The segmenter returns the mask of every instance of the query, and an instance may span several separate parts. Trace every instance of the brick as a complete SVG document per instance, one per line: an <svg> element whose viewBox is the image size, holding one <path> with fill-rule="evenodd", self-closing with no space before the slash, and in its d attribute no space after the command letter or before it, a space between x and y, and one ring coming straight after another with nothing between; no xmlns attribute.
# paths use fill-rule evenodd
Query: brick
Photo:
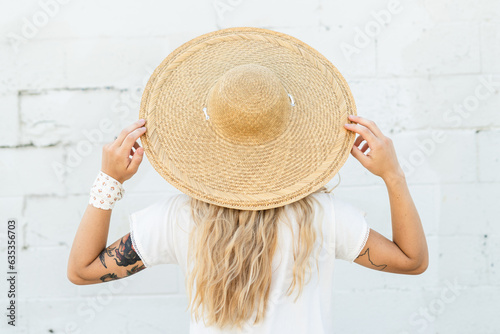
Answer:
<svg viewBox="0 0 500 334"><path fill-rule="evenodd" d="M64 48L62 42L51 40L43 40L33 39L21 44L4 43L0 43L0 47L3 51L0 54L0 70L2 74L0 81L0 93L5 94L17 93L18 90L22 90L39 91L43 89L65 86L64 70L65 66Z"/></svg>
<svg viewBox="0 0 500 334"><path fill-rule="evenodd" d="M67 173L64 176L64 181L69 193L74 195L85 194L89 194L91 187L97 176L101 168L102 158L102 146L93 146L93 148L88 155L79 154L76 146L73 145L65 147L65 158L62 162ZM126 182L125 184L125 190L126 188Z"/></svg>
<svg viewBox="0 0 500 334"><path fill-rule="evenodd" d="M423 106L425 106L425 101L432 93L429 88L429 80L415 77L416 78L377 78L357 79L352 81L350 85L356 102L357 111L358 115L373 120L385 135L389 137L394 133L398 133L407 130L416 129L427 127L432 116Z"/></svg>
<svg viewBox="0 0 500 334"><path fill-rule="evenodd" d="M2 156L2 161L0 164L0 182L2 186L0 189L0 196L15 196L28 194L35 195L60 195L65 193L62 179L59 179L53 168L54 161L63 161L63 150L59 147L40 148L28 147L10 148L0 149L0 153Z"/></svg>
<svg viewBox="0 0 500 334"><path fill-rule="evenodd" d="M71 1L60 8L59 14L54 16L46 26L40 31L39 38L63 39L112 38L146 37L163 36L172 32L181 33L197 30L198 32L216 30L215 23L215 14L211 1L205 2L190 0L177 3L173 7L171 3L157 2L150 2L139 5L133 1L111 1L104 5L100 1L93 0L82 3ZM136 17L139 12L149 13L147 17ZM91 23L88 18L92 17Z"/></svg>
<svg viewBox="0 0 500 334"><path fill-rule="evenodd" d="M449 319L450 315L456 316L456 306L460 301L464 299L464 295L473 288L467 287L462 285L460 280L455 279L453 280L445 280L442 287L423 290L423 296L424 300L419 307L414 310L408 320L407 329L404 333L425 332L441 332L444 323L447 323L447 329L450 330L450 324ZM457 329L452 332L460 332Z"/></svg>
<svg viewBox="0 0 500 334"><path fill-rule="evenodd" d="M496 130L497 131L481 131L477 133L478 149L478 164L479 180L483 182L496 182L500 181L500 176L497 174L500 167L500 155L499 150L495 149L500 143L500 131Z"/></svg>
<svg viewBox="0 0 500 334"><path fill-rule="evenodd" d="M10 94L12 95L0 96L0 101L2 120L0 124L0 146L5 147L18 145L19 141L19 124L18 101L18 97L14 94Z"/></svg>
<svg viewBox="0 0 500 334"><path fill-rule="evenodd" d="M399 161L406 174L409 184L425 183L476 182L476 165L475 158L476 154L475 135L475 131L471 130L455 131L433 130L409 132L397 134L392 137ZM457 161L467 162L457 164Z"/></svg>
<svg viewBox="0 0 500 334"><path fill-rule="evenodd" d="M500 227L498 226L497 219L500 215L500 208L497 203L500 196L500 187L496 184L488 184L480 183L478 184L456 184L442 185L440 188L439 210L435 210L439 215L439 235L454 236L459 235L482 236L488 234L500 234Z"/></svg>
<svg viewBox="0 0 500 334"><path fill-rule="evenodd" d="M72 40L65 45L67 56L67 75L69 87L102 87L137 88L144 89L147 82L153 71L173 49L168 38L163 37L155 38L148 37L128 38L98 39Z"/></svg>
<svg viewBox="0 0 500 334"><path fill-rule="evenodd" d="M16 304L16 318L15 327L14 327L6 322L11 320L6 317L6 320L0 324L0 330L3 333L20 333L25 334L29 333L28 328L25 322L21 322L27 317L18 309L25 303L17 301ZM2 298L0 301L2 304L7 306L10 301ZM7 309L4 314L7 315Z"/></svg>
<svg viewBox="0 0 500 334"><path fill-rule="evenodd" d="M474 128L500 125L500 114L498 111L498 106L500 102L500 75L488 75L463 75L436 77L430 79L429 95L422 99L423 109L429 111L426 113L432 117L427 120L427 127L458 128Z"/></svg>
<svg viewBox="0 0 500 334"><path fill-rule="evenodd" d="M16 260L14 264L16 266L19 264L19 255L24 243L24 235L23 230L25 223L22 215L24 200L22 196L12 196L10 197L4 197L0 198L0 218L2 222L2 228L0 231L0 252L1 256L4 256L5 266L5 279L0 280L0 287L1 291L5 291L5 293L0 300L3 305L7 305L8 301L8 292L10 289L10 284L7 280L7 272L12 270L7 268L8 245L8 241L12 243L12 239L16 248ZM10 235L9 232L8 226L15 226L15 229L11 230ZM0 330L2 330L3 326L7 322L3 322L0 326ZM8 222L13 219L16 220L14 224ZM14 270L19 269L15 267Z"/></svg>
<svg viewBox="0 0 500 334"><path fill-rule="evenodd" d="M271 29L274 27L280 27L297 26L304 27L317 25L319 16L319 0L308 1L304 0L293 1L286 4L286 11L283 3L276 1L268 1L262 0L250 1L238 0L240 1L219 0L212 2L215 15L215 19L218 27L223 28L239 26L245 26L266 27ZM283 15L275 15L280 12Z"/></svg>
<svg viewBox="0 0 500 334"><path fill-rule="evenodd" d="M479 286L488 284L489 269L488 266L488 248L485 236L440 236L439 258L438 265L440 271L439 276L441 280L448 280L453 281L457 278L461 285L474 286Z"/></svg>
<svg viewBox="0 0 500 334"><path fill-rule="evenodd" d="M134 212L142 209L160 198L163 194L149 194L145 195L129 193L127 188L127 194L114 208L111 216L107 241L107 245L109 245L130 232L130 226L129 215ZM89 184L88 191L83 194L68 196L66 202L66 209L61 214L66 225L66 232L62 232L60 238L53 238L52 242L61 239L70 246L72 243L84 213L88 205L90 188ZM47 201L49 209L57 204L57 199L52 199L51 202ZM41 226L45 225L45 221L41 220ZM36 206L32 209L28 208L35 213ZM50 230L58 227L47 227ZM32 237L32 241L37 239Z"/></svg>
<svg viewBox="0 0 500 334"><path fill-rule="evenodd" d="M392 229L390 205L387 189L384 183L380 186L362 187L340 187L332 192L338 198L348 202L354 205L367 213L365 218L370 226L374 229L392 239ZM423 225L426 235L437 235L439 229L437 215L439 208L439 187L432 185L410 185L409 189ZM377 201L372 200L376 197Z"/></svg>
<svg viewBox="0 0 500 334"><path fill-rule="evenodd" d="M63 197L49 196L44 197L40 196L27 196L24 213L26 244L29 247L52 246L62 246L71 247L79 223L83 215L86 205L85 199L88 200L88 196L78 196L67 196ZM57 211L57 215L52 214Z"/></svg>
<svg viewBox="0 0 500 334"><path fill-rule="evenodd" d="M189 331L189 315L184 311L188 303L184 296L149 296L140 298L134 297L113 295L113 291L119 291L119 286L115 285L115 290L103 290L99 296L93 297L62 299L41 299L23 300L19 307L25 312L20 312L20 324L29 328L31 332L80 333L103 332L115 331L120 332L126 332L130 331L152 333L184 333ZM134 314L135 321L123 321Z"/></svg>
<svg viewBox="0 0 500 334"><path fill-rule="evenodd" d="M19 298L27 299L38 298L76 297L77 293L77 286L71 283L67 278L67 262L70 249L65 247L37 248L29 247L26 249L21 250L18 256L18 280Z"/></svg>
<svg viewBox="0 0 500 334"><path fill-rule="evenodd" d="M134 321L126 326L132 332L139 332L144 331L150 333L187 333L189 326L189 311L185 311L188 305L187 297L180 295L178 296L171 296L163 298L162 297L142 298L135 299L130 301L135 307L133 308L134 312L140 315L141 322ZM130 304L128 303L121 307L118 313L122 317L130 314ZM98 323L102 325L96 329L106 326L104 324L109 322L107 318L100 316Z"/></svg>
<svg viewBox="0 0 500 334"><path fill-rule="evenodd" d="M386 315L390 314L390 321L382 321L378 322L376 331L382 333L388 333L407 334L409 320L412 314L423 302L422 292L413 290L406 291L394 290L358 290L352 291L334 292L333 296L334 302L332 310L334 324L333 327L336 331L343 333L367 333L373 331L373 324L369 321L359 321L359 314L370 314L370 318L375 319L388 319ZM405 303L400 302L405 299Z"/></svg>
<svg viewBox="0 0 500 334"><path fill-rule="evenodd" d="M432 18L433 20L446 22L465 21L480 21L494 19L498 18L498 14L500 11L500 6L498 2L494 1L483 1L480 6L476 5L479 4L473 0L461 0L457 1L446 0L438 2L426 0L424 5L426 10Z"/></svg>
<svg viewBox="0 0 500 334"><path fill-rule="evenodd" d="M394 133L398 133L408 130L415 130L431 128L442 128L446 129L459 128L475 129L479 127L494 126L500 125L500 114L497 107L500 102L500 76L496 75L486 74L484 75L466 75L438 76L427 78L412 77L408 78L391 77L385 78L355 78L349 83L355 99L357 110L359 115L375 121L384 134L389 137Z"/></svg>
<svg viewBox="0 0 500 334"><path fill-rule="evenodd" d="M312 47L318 51L330 61L340 72L345 78L349 85L352 78L360 77L364 77L376 74L376 62L375 43L371 43L359 49L359 52L351 54L350 52L345 51L340 47L344 44L353 44L350 32L347 27L340 27L336 26L328 27L322 27L307 27L303 28L291 27L282 27L272 28L274 30L290 35L299 39Z"/></svg>
<svg viewBox="0 0 500 334"><path fill-rule="evenodd" d="M500 260L498 256L498 251L500 248L500 237L498 232L496 235L489 235L485 240L487 247L488 256L489 278L489 285L500 287Z"/></svg>
<svg viewBox="0 0 500 334"><path fill-rule="evenodd" d="M122 112L112 107L123 103L122 92L114 90L104 89L102 90L77 90L47 91L42 93L22 95L20 103L22 140L24 144L32 144L40 146L75 143L75 148L82 152L97 149L98 145L112 141L125 126L122 122ZM133 114L127 110L127 114Z"/></svg>
<svg viewBox="0 0 500 334"><path fill-rule="evenodd" d="M354 36L354 27L358 27L362 30L369 21L382 22L388 25L400 15L405 15L404 10L405 4L401 1L396 1L378 0L374 1L362 0L355 3L340 3L329 1L321 1L320 22L324 25L332 27L349 27L353 36ZM397 6L398 10L392 10L393 7L389 7L389 2ZM388 11L389 13L384 15L383 11Z"/></svg>
<svg viewBox="0 0 500 334"><path fill-rule="evenodd" d="M186 277L183 273L182 270L178 270L178 280L179 284L178 289L179 287L179 293L187 296L186 283Z"/></svg>
<svg viewBox="0 0 500 334"><path fill-rule="evenodd" d="M493 72L498 74L500 71L500 65L497 60L500 58L500 47L498 41L500 38L500 22L482 22L481 25L481 52L482 68L483 72L489 73ZM491 0L490 4L495 4L496 6L500 6L497 2L492 2ZM500 10L500 7L497 11L497 14Z"/></svg>
<svg viewBox="0 0 500 334"><path fill-rule="evenodd" d="M384 33L380 35L377 45L378 68L381 75L431 75L476 73L480 72L480 60L479 29L478 24L473 22L463 23L435 23L429 20L417 22L410 20L403 23L391 24Z"/></svg>
<svg viewBox="0 0 500 334"><path fill-rule="evenodd" d="M62 160L63 169L67 171L66 175L63 175L67 189L70 194L88 194L93 183L101 167L102 159L102 147L95 147L90 154L85 156L78 153L77 147L72 145L65 147L67 161ZM124 187L127 194L146 192L168 192L176 189L171 185L157 173L147 160L147 158L144 158L136 174L130 179L124 182ZM123 200L130 195L125 195Z"/></svg>
<svg viewBox="0 0 500 334"><path fill-rule="evenodd" d="M27 43L34 40L47 38L46 31L50 29L57 17L64 17L64 9L68 7L68 4L60 4L65 1L51 0L45 0L43 1L31 1L20 3L10 3L7 11L3 12L1 19L2 24L0 26L1 30L5 32L1 37L1 41L20 41Z"/></svg>
<svg viewBox="0 0 500 334"><path fill-rule="evenodd" d="M24 223L23 209L24 205L24 200L23 196L10 196L0 198L0 221L4 222L5 229L0 230L0 238L2 241L0 244L0 250L3 252L7 250L7 221L11 219L15 219L16 221L17 232L16 235L17 246L21 247L23 240L19 239L23 237L23 235L21 232L21 227Z"/></svg>
<svg viewBox="0 0 500 334"><path fill-rule="evenodd" d="M388 27L405 18L408 14L403 3L399 1L364 1L353 3L341 3L330 1L321 2L320 24L326 28L328 38L324 41L319 41L319 43L338 65L339 69L348 77L353 76L367 77L376 75L376 47L377 39L387 31ZM392 4L397 4L393 9Z"/></svg>
<svg viewBox="0 0 500 334"><path fill-rule="evenodd" d="M28 2L14 2L8 4L7 10L0 13L0 28L6 35L2 34L2 43L8 32L14 32L18 27L20 31L20 27L22 22L21 17L31 12L36 5Z"/></svg>
<svg viewBox="0 0 500 334"><path fill-rule="evenodd" d="M495 333L500 327L500 319L497 314L497 307L500 296L500 287L481 286L483 287L467 287L458 293L455 299L448 303L444 303L444 307L439 308L439 303L436 303L434 315L435 321L435 329L437 333L443 333L449 331L459 334L465 334L474 332L481 333ZM447 298L451 300L454 297L448 293Z"/></svg>
<svg viewBox="0 0 500 334"><path fill-rule="evenodd" d="M438 128L450 129L455 128L474 128L500 125L500 114L497 109L500 102L500 76L491 74L479 75L468 75L438 76L427 78L412 77L408 78L376 78L356 79L350 82L351 89L355 98L358 114L376 122L384 134L390 137L392 133L397 133L407 130Z"/></svg>

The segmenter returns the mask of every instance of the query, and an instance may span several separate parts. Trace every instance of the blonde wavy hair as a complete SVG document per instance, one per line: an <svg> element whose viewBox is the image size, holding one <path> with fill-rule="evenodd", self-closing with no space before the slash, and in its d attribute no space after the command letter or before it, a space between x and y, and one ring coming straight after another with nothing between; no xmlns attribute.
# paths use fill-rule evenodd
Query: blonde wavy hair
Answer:
<svg viewBox="0 0 500 334"><path fill-rule="evenodd" d="M187 273L186 290L190 301L188 307L197 322L202 317L206 325L224 328L228 326L240 328L256 313L254 324L261 322L265 315L271 285L273 256L277 247L279 221L285 221L294 233L289 219L279 220L285 212L285 206L270 209L253 211L222 207L191 198L191 213L195 224L189 235L188 263L192 264L192 270ZM294 238L294 255L293 278L287 293L288 297L296 287L298 291L295 301L300 295L304 285L309 282L310 276L306 278L306 272L310 274L311 268L311 255L316 239L317 234L313 226L313 204L310 199L315 200L312 196L307 196L301 200L288 204L294 212L298 226L298 238ZM315 192L330 193L336 186L328 191L324 186ZM193 298L193 286L196 291Z"/></svg>

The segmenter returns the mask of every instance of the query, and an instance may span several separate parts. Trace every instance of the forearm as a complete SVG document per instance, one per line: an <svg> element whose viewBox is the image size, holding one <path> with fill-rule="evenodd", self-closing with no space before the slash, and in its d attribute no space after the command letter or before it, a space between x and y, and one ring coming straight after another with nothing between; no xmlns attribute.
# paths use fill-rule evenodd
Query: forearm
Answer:
<svg viewBox="0 0 500 334"><path fill-rule="evenodd" d="M80 282L83 275L92 271L90 267L98 257L103 267L107 269L104 263L106 255L102 251L106 249L111 213L114 204L123 197L124 191L122 184L136 173L142 160L144 149L138 145L137 140L147 129L143 126L146 120L142 119L135 122L121 131L114 141L103 146L101 170L91 190L91 196L75 236L69 256L67 274L71 282ZM84 275L88 277L93 275Z"/></svg>
<svg viewBox="0 0 500 334"><path fill-rule="evenodd" d="M71 250L68 263L68 272L76 274L81 270L88 266L98 257L100 253L106 246L108 236L110 219L112 210L104 210L88 204L76 233Z"/></svg>
<svg viewBox="0 0 500 334"><path fill-rule="evenodd" d="M417 210L410 193L403 173L393 176L389 178L385 178L384 181L387 187L390 202L393 238L393 242L398 246L405 255L415 263L417 267L423 265L427 265L428 257L428 252L426 240L422 224Z"/></svg>

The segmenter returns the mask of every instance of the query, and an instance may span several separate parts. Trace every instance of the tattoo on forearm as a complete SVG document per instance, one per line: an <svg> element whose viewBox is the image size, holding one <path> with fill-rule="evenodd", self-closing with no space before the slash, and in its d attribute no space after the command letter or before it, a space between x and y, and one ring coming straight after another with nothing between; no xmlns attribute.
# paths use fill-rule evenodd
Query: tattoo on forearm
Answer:
<svg viewBox="0 0 500 334"><path fill-rule="evenodd" d="M111 252L117 248L115 247L111 247L111 246L109 247L104 249L99 255L100 260L104 267L107 268L106 264L105 263L105 256L103 255L107 254L109 257L113 257L113 252Z"/></svg>
<svg viewBox="0 0 500 334"><path fill-rule="evenodd" d="M145 265L144 264L140 266L137 265L135 266L130 270L127 270L127 276L129 276L138 272L144 269L145 269Z"/></svg>
<svg viewBox="0 0 500 334"><path fill-rule="evenodd" d="M376 267L380 267L380 271L384 270L387 266L386 264L382 264L380 265L374 264L370 258L369 252L369 248L367 248L364 252L357 257L358 258L365 255L366 254L370 263L374 266Z"/></svg>
<svg viewBox="0 0 500 334"><path fill-rule="evenodd" d="M113 273L110 273L106 274L100 277L100 280L103 282L109 281L113 280L118 279L117 275Z"/></svg>
<svg viewBox="0 0 500 334"><path fill-rule="evenodd" d="M120 266L128 266L136 263L140 259L132 245L131 239L129 234L121 239L118 247L109 247L103 250L99 255L100 260L104 267L107 268L105 261L105 253L110 257L114 257L116 264Z"/></svg>
<svg viewBox="0 0 500 334"><path fill-rule="evenodd" d="M104 255L106 252L104 249L99 255L100 260L104 267L107 268L106 263L105 265L105 260Z"/></svg>
<svg viewBox="0 0 500 334"><path fill-rule="evenodd" d="M140 265L142 266L137 265L133 266L130 270L127 270L125 278L126 277L130 276L146 268L144 264ZM111 281L112 280L116 280L121 278L123 277L119 277L114 273L108 273L100 277L100 280L103 282Z"/></svg>
<svg viewBox="0 0 500 334"><path fill-rule="evenodd" d="M106 255L110 258L113 258L118 266L125 266L123 267L131 266L137 262L141 260L134 248L131 241L130 234L128 234L121 239L118 247L114 246L114 247L111 246L101 251L99 258L102 264L106 268L108 268L105 261ZM146 268L144 264L137 264L130 269L126 269L125 277L132 275ZM108 273L100 277L101 282L105 282L122 278L114 273Z"/></svg>
<svg viewBox="0 0 500 334"><path fill-rule="evenodd" d="M126 266L134 264L141 259L139 257L132 247L131 237L130 239L130 234L128 234L120 240L120 244L115 251L115 256L116 256L115 260L117 265L122 266Z"/></svg>

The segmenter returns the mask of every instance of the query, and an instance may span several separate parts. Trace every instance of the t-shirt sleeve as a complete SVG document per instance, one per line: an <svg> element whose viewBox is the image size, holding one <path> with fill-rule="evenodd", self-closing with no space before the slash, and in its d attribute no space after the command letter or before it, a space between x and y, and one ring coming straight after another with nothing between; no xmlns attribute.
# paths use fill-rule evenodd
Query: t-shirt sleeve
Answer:
<svg viewBox="0 0 500 334"><path fill-rule="evenodd" d="M175 212L177 195L168 195L160 200L138 211L133 212L129 216L131 241L134 248L146 267L151 267L160 264L176 264L177 260L174 248L174 225L176 221L176 214Z"/></svg>
<svg viewBox="0 0 500 334"><path fill-rule="evenodd" d="M346 202L336 199L332 197L333 201L335 222L335 258L347 261L353 263L365 245L369 235L370 228L365 218L366 212Z"/></svg>

